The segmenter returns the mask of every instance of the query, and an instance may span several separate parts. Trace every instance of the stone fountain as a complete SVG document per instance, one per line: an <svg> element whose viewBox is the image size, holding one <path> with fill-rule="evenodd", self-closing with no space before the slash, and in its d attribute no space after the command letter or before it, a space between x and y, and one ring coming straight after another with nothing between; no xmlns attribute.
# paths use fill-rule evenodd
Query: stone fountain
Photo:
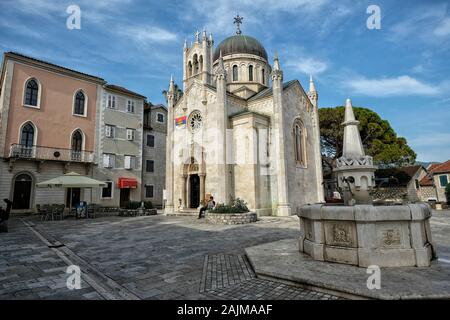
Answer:
<svg viewBox="0 0 450 320"><path fill-rule="evenodd" d="M428 266L435 255L430 228L431 208L426 204L413 204L390 206L374 206L372 202L371 191L375 186L374 172L376 167L371 156L365 154L358 127L359 122L355 118L351 102L348 98L345 109L345 120L342 124L344 128L343 155L339 158L335 170L339 188L343 191L344 205L337 205L315 204L302 207L299 214L301 233L299 241L299 249L316 260L340 263L366 267L373 265L384 267L417 266L417 267Z"/></svg>

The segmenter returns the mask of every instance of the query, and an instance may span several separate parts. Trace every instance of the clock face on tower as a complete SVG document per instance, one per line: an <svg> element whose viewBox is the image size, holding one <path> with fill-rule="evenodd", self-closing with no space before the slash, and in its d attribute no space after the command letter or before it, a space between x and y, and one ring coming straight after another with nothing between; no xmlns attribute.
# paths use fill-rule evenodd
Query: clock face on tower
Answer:
<svg viewBox="0 0 450 320"><path fill-rule="evenodd" d="M202 115L200 111L196 110L191 113L189 117L188 124L191 131L192 132L194 133L200 130L202 126Z"/></svg>

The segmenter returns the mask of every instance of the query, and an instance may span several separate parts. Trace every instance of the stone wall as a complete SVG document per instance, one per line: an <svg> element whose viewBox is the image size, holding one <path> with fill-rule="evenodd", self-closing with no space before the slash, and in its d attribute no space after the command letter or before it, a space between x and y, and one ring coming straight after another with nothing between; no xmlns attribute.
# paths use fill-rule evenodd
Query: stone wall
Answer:
<svg viewBox="0 0 450 320"><path fill-rule="evenodd" d="M221 213L206 213L205 218L206 216L206 222L214 224L236 225L257 222L257 214L253 212L249 212L247 213L237 213L233 214Z"/></svg>
<svg viewBox="0 0 450 320"><path fill-rule="evenodd" d="M390 201L403 202L404 200L408 200L408 191L407 187L388 187L386 188L379 188L372 191L372 196L374 201L381 200L386 201Z"/></svg>

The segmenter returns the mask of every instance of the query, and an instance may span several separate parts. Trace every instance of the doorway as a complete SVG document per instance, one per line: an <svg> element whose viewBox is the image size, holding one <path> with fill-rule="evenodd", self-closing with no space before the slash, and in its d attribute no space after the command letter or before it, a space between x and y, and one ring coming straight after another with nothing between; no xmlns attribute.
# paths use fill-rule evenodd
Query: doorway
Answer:
<svg viewBox="0 0 450 320"><path fill-rule="evenodd" d="M77 206L80 203L81 199L81 189L79 188L67 188L66 199L66 207L68 208L72 207L73 208Z"/></svg>
<svg viewBox="0 0 450 320"><path fill-rule="evenodd" d="M189 176L189 184L190 196L189 200L190 208L198 208L200 204L200 178L197 174L193 174Z"/></svg>
<svg viewBox="0 0 450 320"><path fill-rule="evenodd" d="M14 183L13 204L13 209L30 209L31 200L32 186L32 177L27 174L19 174L15 179Z"/></svg>
<svg viewBox="0 0 450 320"><path fill-rule="evenodd" d="M120 207L122 208L126 208L128 205L130 201L130 193L131 189L129 188L122 188L124 189L120 189Z"/></svg>

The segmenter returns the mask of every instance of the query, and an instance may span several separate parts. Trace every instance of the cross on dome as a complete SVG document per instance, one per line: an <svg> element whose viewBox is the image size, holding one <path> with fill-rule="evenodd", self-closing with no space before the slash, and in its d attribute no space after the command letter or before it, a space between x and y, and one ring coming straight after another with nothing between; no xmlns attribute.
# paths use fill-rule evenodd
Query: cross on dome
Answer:
<svg viewBox="0 0 450 320"><path fill-rule="evenodd" d="M236 17L234 17L234 22L232 23L236 24L236 34L240 35L241 33L240 26L242 23L243 17L240 17L238 13Z"/></svg>

